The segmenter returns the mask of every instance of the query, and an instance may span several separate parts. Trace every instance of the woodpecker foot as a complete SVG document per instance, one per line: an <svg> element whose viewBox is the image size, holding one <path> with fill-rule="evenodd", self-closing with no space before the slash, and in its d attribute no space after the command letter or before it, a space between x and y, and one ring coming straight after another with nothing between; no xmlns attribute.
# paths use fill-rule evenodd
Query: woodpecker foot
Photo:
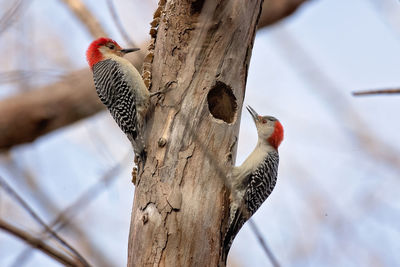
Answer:
<svg viewBox="0 0 400 267"><path fill-rule="evenodd" d="M150 93L150 97L157 96L161 94L165 94L166 92L170 90L171 85L174 83L176 83L176 81L171 81L167 83L164 88L156 92L154 92Z"/></svg>
<svg viewBox="0 0 400 267"><path fill-rule="evenodd" d="M161 90L159 91L150 93L150 97L158 96L159 95L164 93L163 90Z"/></svg>
<svg viewBox="0 0 400 267"><path fill-rule="evenodd" d="M142 152L139 154L135 154L135 158L134 161L137 167L137 170L136 175L138 176L142 175L144 171L144 167L146 160L147 156L147 152L145 148L144 148Z"/></svg>
<svg viewBox="0 0 400 267"><path fill-rule="evenodd" d="M237 138L235 135L235 139L234 141L231 145L229 149L229 151L226 156L227 157L227 161L232 163L233 165L233 155L232 153L233 149L235 146L237 142Z"/></svg>

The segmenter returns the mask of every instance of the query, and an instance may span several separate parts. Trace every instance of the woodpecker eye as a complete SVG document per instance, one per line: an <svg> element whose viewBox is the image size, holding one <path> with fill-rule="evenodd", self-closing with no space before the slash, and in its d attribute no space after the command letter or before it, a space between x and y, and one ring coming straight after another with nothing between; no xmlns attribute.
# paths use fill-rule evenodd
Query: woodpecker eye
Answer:
<svg viewBox="0 0 400 267"><path fill-rule="evenodd" d="M262 121L263 124L267 123L267 120L263 118Z"/></svg>
<svg viewBox="0 0 400 267"><path fill-rule="evenodd" d="M116 49L115 48L115 45L111 43L110 43L106 46L112 50Z"/></svg>

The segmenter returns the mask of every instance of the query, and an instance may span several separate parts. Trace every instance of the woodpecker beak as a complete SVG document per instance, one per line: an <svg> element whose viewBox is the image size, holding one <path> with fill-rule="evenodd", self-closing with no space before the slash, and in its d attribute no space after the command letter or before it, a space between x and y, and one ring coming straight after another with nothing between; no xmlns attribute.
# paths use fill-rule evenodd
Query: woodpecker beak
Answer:
<svg viewBox="0 0 400 267"><path fill-rule="evenodd" d="M259 120L259 116L258 114L252 107L248 106L246 107L249 112L251 115L255 123L257 123Z"/></svg>
<svg viewBox="0 0 400 267"><path fill-rule="evenodd" d="M124 54L131 53L129 52L134 52L140 50L140 48L131 48L129 49L121 49L120 51Z"/></svg>

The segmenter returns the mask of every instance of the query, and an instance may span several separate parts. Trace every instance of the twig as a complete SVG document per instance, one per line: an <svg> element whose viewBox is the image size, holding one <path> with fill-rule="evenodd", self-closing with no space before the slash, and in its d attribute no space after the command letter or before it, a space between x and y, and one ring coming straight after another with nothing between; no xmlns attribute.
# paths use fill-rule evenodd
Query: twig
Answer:
<svg viewBox="0 0 400 267"><path fill-rule="evenodd" d="M40 70L29 70L15 69L17 70L13 70L4 72L0 72L0 84L2 84L18 82L22 79L25 80L30 80L34 78L36 79L41 78L41 79L49 77L50 78L57 78L61 77L63 73L61 71L53 70L48 70L44 69Z"/></svg>
<svg viewBox="0 0 400 267"><path fill-rule="evenodd" d="M267 256L271 262L271 264L275 267L279 267L280 265L273 253L268 246L265 240L262 236L257 226L253 220L249 218L249 222L250 228L252 230L264 251Z"/></svg>
<svg viewBox="0 0 400 267"><path fill-rule="evenodd" d="M113 0L107 0L107 5L115 24L118 30L127 44L128 44L132 47L136 47L136 46L132 39L129 38L129 36L125 30L117 13L115 7L113 3Z"/></svg>
<svg viewBox="0 0 400 267"><path fill-rule="evenodd" d="M89 188L72 204L61 212L54 221L52 221L50 225L54 226L57 231L61 229L68 224L68 220L65 219L70 219L74 216L86 206L88 206L95 198L105 187L109 183L114 180L122 166L122 162L125 162L129 157L129 153L121 160L123 161L118 163L105 173L103 177L95 184Z"/></svg>
<svg viewBox="0 0 400 267"><path fill-rule="evenodd" d="M361 117L341 91L335 80L331 79L318 64L310 53L303 47L302 43L297 40L297 38L284 28L279 31L274 31L274 37L276 40L276 47L280 49L283 57L290 62L290 66L298 70L300 75L305 81L309 83L309 88L316 92L316 95L326 102L333 112L337 116L341 119L340 125L347 131L355 137L364 153L377 162L384 163L400 173L399 169L400 163L400 153L391 145L389 145L371 131L369 126Z"/></svg>
<svg viewBox="0 0 400 267"><path fill-rule="evenodd" d="M21 197L12 189L4 179L0 176L0 186L4 188L4 190L20 204L38 223L57 240L65 247L73 253L79 260L83 265L84 266L90 266L88 262L84 259L82 255L55 232L45 223Z"/></svg>
<svg viewBox="0 0 400 267"><path fill-rule="evenodd" d="M34 248L41 250L43 252L52 258L63 264L67 266L80 266L67 256L61 253L45 243L41 240L32 236L28 233L8 223L1 219L0 220L0 228L7 232L24 241Z"/></svg>
<svg viewBox="0 0 400 267"><path fill-rule="evenodd" d="M5 13L0 19L0 34L1 34L7 30L19 17L21 12L27 8L24 9L23 6L25 1L24 0L20 0L14 2L12 7L8 10Z"/></svg>
<svg viewBox="0 0 400 267"><path fill-rule="evenodd" d="M386 94L400 94L400 89L396 88L397 89L386 89L370 90L360 91L356 91L352 93L355 96L369 95Z"/></svg>
<svg viewBox="0 0 400 267"><path fill-rule="evenodd" d="M67 7L71 10L84 26L86 26L87 30L89 31L93 38L103 37L108 36L106 32L102 27L98 20L96 18L89 10L84 4L81 0L62 0Z"/></svg>
<svg viewBox="0 0 400 267"><path fill-rule="evenodd" d="M356 219L350 215L352 212L346 211L346 209L342 209L336 198L331 196L336 194L335 193L327 190L321 185L321 181L317 178L302 164L294 157L289 157L286 159L291 163L291 167L296 175L296 179L294 179L292 186L298 189L294 192L301 198L308 198L308 203L313 203L316 199L324 201L323 206L328 207L331 215L327 220L327 213L325 216L324 223L328 225L331 224L333 231L337 231L338 236L343 233L343 229L339 229L337 225L344 225L348 234L344 235L355 244L365 244L364 250L369 246L365 236L359 233L356 224ZM322 203L310 210L314 213L315 220L320 220L321 212L320 206ZM343 249L343 255L346 255L350 259L354 258L353 252ZM374 251L375 247L370 245L368 251L369 255L378 257ZM374 190L368 193L364 191L369 197L374 195L375 192L382 190L383 189L374 187ZM313 194L305 193L308 190L306 189L309 184L313 184ZM343 242L337 245L338 247L345 248L348 241L338 239ZM357 213L357 218L362 218L361 213ZM304 248L308 244L297 244ZM371 203L366 201L363 203L368 203L369 206ZM306 240L310 242L314 242L310 239ZM306 266L312 264L305 264ZM375 197L374 200L378 200Z"/></svg>
<svg viewBox="0 0 400 267"><path fill-rule="evenodd" d="M55 219L48 226L56 231L60 231L64 227L69 224L72 219L78 212L83 210L85 206L88 206L94 199L105 187L104 185L106 185L113 181L116 176L121 168L122 164L129 158L129 154L127 154L122 161L118 163L105 173L103 177L95 184L86 190L76 201L59 213ZM29 254L29 250L24 250L17 257L13 266L21 266L21 263L26 260ZM46 239L47 230L45 229L40 236L42 239Z"/></svg>
<svg viewBox="0 0 400 267"><path fill-rule="evenodd" d="M281 1L283 0L275 1L267 0L263 2L262 12L259 19L258 28L262 28L268 26L277 22L289 16L294 12L304 3L310 1L306 0L287 0Z"/></svg>

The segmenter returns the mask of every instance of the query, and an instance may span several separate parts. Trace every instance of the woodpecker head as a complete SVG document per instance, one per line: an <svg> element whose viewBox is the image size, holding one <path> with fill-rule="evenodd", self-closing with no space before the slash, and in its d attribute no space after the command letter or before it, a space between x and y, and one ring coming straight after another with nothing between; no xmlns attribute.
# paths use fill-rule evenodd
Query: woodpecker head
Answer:
<svg viewBox="0 0 400 267"><path fill-rule="evenodd" d="M269 116L260 116L254 109L247 105L247 109L251 115L256 125L259 139L265 140L273 147L277 150L279 146L283 139L283 128L281 124L275 117Z"/></svg>
<svg viewBox="0 0 400 267"><path fill-rule="evenodd" d="M87 50L86 55L87 61L91 69L93 69L93 66L97 63L108 58L110 58L116 55L121 57L128 53L140 50L139 48L123 49L112 39L102 37L92 42Z"/></svg>

